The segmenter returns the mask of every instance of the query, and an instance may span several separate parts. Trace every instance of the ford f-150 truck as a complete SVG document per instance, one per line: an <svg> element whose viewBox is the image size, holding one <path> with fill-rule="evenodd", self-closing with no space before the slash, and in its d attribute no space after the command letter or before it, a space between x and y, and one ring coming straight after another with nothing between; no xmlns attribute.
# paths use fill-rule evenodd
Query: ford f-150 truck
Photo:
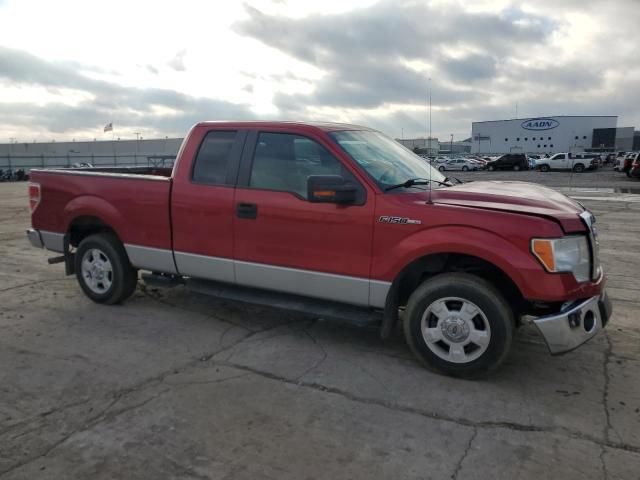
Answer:
<svg viewBox="0 0 640 480"><path fill-rule="evenodd" d="M32 170L29 192L33 228L26 232L32 245L63 254L49 261L65 263L66 274L75 274L84 293L95 302L112 304L124 301L136 288L139 270L150 271L144 278L171 278L223 297L306 311L317 315L378 321L383 339L401 322L408 345L426 365L453 376L474 377L496 368L508 354L516 327L529 322L537 327L552 354L570 351L600 332L611 315L611 305L604 290L605 278L598 258L598 240L594 216L580 204L549 188L522 182L482 181L464 183L449 179L418 156L377 131L360 126L324 123L260 122L202 122L193 127L182 144L173 168L92 168Z"/></svg>

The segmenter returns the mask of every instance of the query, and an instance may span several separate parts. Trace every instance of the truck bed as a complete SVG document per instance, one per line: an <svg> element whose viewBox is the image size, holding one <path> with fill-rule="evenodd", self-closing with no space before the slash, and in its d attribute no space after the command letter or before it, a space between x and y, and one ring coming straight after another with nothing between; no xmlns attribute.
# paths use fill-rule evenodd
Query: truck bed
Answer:
<svg viewBox="0 0 640 480"><path fill-rule="evenodd" d="M171 191L171 168L137 167L95 168L51 169L35 169L31 171L31 181L39 184L41 189L41 202L33 213L32 220L34 228L55 233L67 233L73 223L91 217L98 217L113 229L125 245L135 245L163 249L171 249L170 199Z"/></svg>

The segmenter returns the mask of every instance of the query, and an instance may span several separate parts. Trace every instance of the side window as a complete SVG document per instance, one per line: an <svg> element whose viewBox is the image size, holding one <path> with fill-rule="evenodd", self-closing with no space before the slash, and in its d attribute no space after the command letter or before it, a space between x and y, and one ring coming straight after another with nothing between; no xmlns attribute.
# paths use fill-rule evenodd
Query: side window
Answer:
<svg viewBox="0 0 640 480"><path fill-rule="evenodd" d="M204 138L196 156L192 176L193 181L200 183L215 184L227 184L227 171L230 153L235 142L237 131L210 131Z"/></svg>
<svg viewBox="0 0 640 480"><path fill-rule="evenodd" d="M312 140L298 135L279 133L260 133L256 144L249 184L250 187L294 193L307 200L307 178L311 175L340 175L355 182L352 175L343 167L341 163L326 150L323 146Z"/></svg>

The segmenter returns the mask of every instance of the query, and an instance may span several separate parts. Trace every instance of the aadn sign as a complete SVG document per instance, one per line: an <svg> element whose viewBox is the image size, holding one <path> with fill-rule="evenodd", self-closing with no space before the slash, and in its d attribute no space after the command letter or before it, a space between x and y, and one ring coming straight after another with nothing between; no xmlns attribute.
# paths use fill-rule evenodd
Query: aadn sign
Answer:
<svg viewBox="0 0 640 480"><path fill-rule="evenodd" d="M550 118L536 118L534 119L528 119L521 123L521 127L528 130L549 130L555 128L559 125L559 122L554 119Z"/></svg>

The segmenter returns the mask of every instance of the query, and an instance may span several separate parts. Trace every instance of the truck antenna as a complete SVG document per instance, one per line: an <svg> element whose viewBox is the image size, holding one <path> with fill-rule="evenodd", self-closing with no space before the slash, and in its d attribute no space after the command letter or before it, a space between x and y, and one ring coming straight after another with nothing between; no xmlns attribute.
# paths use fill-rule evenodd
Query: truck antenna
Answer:
<svg viewBox="0 0 640 480"><path fill-rule="evenodd" d="M432 155L431 149L432 125L432 109L431 86L431 76L428 79L428 128L429 132L428 145L428 158ZM433 164L430 159L428 159L429 167L429 180L428 187L429 189L428 204L432 204L432 174Z"/></svg>

